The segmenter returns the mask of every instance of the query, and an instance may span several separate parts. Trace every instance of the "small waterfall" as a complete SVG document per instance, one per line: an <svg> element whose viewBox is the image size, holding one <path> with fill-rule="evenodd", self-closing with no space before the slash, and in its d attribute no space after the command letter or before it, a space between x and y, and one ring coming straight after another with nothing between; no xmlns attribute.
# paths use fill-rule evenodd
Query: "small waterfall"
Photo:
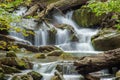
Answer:
<svg viewBox="0 0 120 80"><path fill-rule="evenodd" d="M38 46L43 45L47 45L47 41L48 35L47 37L48 33L47 35L47 30L39 29L41 30L35 31L35 45Z"/></svg>
<svg viewBox="0 0 120 80"><path fill-rule="evenodd" d="M56 45L57 45L69 42L69 38L70 36L68 30L66 28L65 30L57 29L56 40Z"/></svg>
<svg viewBox="0 0 120 80"><path fill-rule="evenodd" d="M70 12L69 12L64 16L63 16L59 14L55 14L54 17L55 21L57 21L57 23L62 24L66 24L71 25L74 29L77 36L78 36L79 42L67 42L66 44L66 42L62 44L59 44L59 48L60 46L63 50L68 51L94 51L94 50L91 44L91 37L97 33L97 30L94 29L84 28L79 27L72 19L72 17L73 11Z"/></svg>
<svg viewBox="0 0 120 80"><path fill-rule="evenodd" d="M11 32L10 31L10 35L18 37L22 39L29 40L27 41L32 41L33 45L37 46L46 45L56 45L58 46L65 51L94 51L94 50L91 44L91 37L98 32L97 31L96 29L83 28L78 26L72 19L73 11L71 11L66 14L67 15L62 15L58 13L54 14L53 17L54 20L53 21L58 24L66 24L71 25L74 30L74 34L77 36L78 40L79 41L71 41L71 39L70 41L72 33L71 35L69 31L70 30L64 29L59 29L55 27L55 26L50 23L43 22L39 27L35 21L34 23L34 19L22 19L22 22L16 23L12 23L12 25L25 28L28 29L33 30L35 34L32 38L28 38L26 39L21 33ZM18 15L23 15L26 10L27 9L23 7L21 8L19 8L21 9L14 12ZM50 31L53 27L56 32L57 33L51 33Z"/></svg>

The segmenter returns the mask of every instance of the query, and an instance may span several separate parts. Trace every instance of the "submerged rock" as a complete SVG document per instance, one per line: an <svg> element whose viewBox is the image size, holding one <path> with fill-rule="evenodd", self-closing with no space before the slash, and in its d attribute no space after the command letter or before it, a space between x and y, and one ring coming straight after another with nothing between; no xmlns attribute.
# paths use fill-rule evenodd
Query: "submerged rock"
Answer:
<svg viewBox="0 0 120 80"><path fill-rule="evenodd" d="M95 49L101 51L103 51L115 49L120 47L120 32L117 31L112 29L105 29L103 30L102 30L96 35L92 38L92 44Z"/></svg>
<svg viewBox="0 0 120 80"><path fill-rule="evenodd" d="M100 25L100 24L102 20L103 16L96 16L95 13L92 12L90 8L84 7L81 8L77 10L73 13L73 18L77 23L79 26L84 27L94 27L92 26Z"/></svg>
<svg viewBox="0 0 120 80"><path fill-rule="evenodd" d="M34 80L41 80L43 76L40 74L34 71L30 72L29 71L28 75L31 75L33 79Z"/></svg>

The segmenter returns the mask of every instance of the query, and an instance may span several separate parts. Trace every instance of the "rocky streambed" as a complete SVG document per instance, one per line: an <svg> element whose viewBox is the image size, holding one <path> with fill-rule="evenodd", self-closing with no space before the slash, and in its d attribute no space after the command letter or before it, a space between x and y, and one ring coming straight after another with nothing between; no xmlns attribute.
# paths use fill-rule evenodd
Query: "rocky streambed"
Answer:
<svg viewBox="0 0 120 80"><path fill-rule="evenodd" d="M78 57L76 57L69 53L66 53L59 49L60 50L54 50L47 52L47 50L44 52L37 53L29 52L25 50L24 50L17 52L11 51L5 52L1 51L0 54L1 58L0 56L0 80L87 80L84 77L77 73L76 68L74 65L74 61L81 59ZM114 76L109 74L108 74L107 70L103 70L105 71L94 72L96 73L90 73L90 75L86 75L85 77L90 79L91 77L91 80L110 80L114 79ZM118 73L115 75L119 75L119 71ZM75 53L74 54L75 56Z"/></svg>

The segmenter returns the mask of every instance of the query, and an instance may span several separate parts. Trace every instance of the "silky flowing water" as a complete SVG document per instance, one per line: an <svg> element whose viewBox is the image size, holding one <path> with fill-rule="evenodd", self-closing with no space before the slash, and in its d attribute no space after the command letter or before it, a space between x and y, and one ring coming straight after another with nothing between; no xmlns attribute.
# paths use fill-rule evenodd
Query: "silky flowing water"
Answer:
<svg viewBox="0 0 120 80"><path fill-rule="evenodd" d="M33 41L32 44L32 45L39 46L48 45L52 45L51 44L49 41L50 39L49 32L48 32L51 28L55 28L55 29L57 32L54 37L55 37L54 44L52 44L53 45L55 45L62 49L63 51L68 52L74 55L75 53L77 57L78 56L92 55L100 52L95 51L91 44L91 37L97 33L98 31L97 29L83 28L77 25L72 19L73 11L71 11L64 15L64 16L59 13L54 14L53 16L53 20L55 23L62 24L66 24L71 25L75 32L79 40L75 42L70 41L70 34L68 30L67 29L61 30L63 29L56 28L55 27L52 23L48 23L47 26L44 22L38 26L35 21L34 23L34 19L23 19L23 21L18 24L15 23L11 24L20 27L22 26L27 27L25 26L29 27L34 30L35 34L33 38L31 38L27 39L27 41ZM77 72L75 72L75 68L72 61L68 62L69 61L56 61L52 62L48 62L46 63L40 62L32 62L34 63L34 67L33 70L38 72L42 74L43 75L43 79L41 80L50 80L56 70L56 66L59 64L60 65L62 65L63 75L65 79L66 80L82 80L82 79L81 75L77 74ZM10 35L16 37L20 38L24 40L26 40L26 38L20 33L17 33L13 31L14 32L10 32ZM17 15L21 15L26 12L26 8L22 7L20 7L20 10L16 11ZM39 27L41 28L33 29L36 28L36 24L38 28ZM110 79L105 79L106 80L112 80ZM101 79L101 80L105 80L103 79ZM9 80L11 79L10 77ZM34 40L31 40L32 39Z"/></svg>

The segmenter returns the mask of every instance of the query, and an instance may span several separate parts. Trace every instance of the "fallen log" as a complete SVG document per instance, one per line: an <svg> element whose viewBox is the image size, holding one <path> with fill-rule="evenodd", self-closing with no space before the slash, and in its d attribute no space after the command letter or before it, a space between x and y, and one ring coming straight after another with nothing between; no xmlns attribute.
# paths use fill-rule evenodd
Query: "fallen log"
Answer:
<svg viewBox="0 0 120 80"><path fill-rule="evenodd" d="M47 9L45 9L38 14L38 16L39 20L43 20L46 16L49 16L47 15L51 13L56 9L61 11L65 11L71 8L75 7L80 6L87 3L88 0L59 0L59 1L52 3L45 8Z"/></svg>
<svg viewBox="0 0 120 80"><path fill-rule="evenodd" d="M98 54L99 55L91 56L87 56L82 58L75 62L74 63L75 67L76 65L76 69L78 72L79 73L83 75L85 75L92 72L98 71L104 69L106 69L114 67L119 67L120 63L120 48L118 48L118 49L106 51L106 52Z"/></svg>

